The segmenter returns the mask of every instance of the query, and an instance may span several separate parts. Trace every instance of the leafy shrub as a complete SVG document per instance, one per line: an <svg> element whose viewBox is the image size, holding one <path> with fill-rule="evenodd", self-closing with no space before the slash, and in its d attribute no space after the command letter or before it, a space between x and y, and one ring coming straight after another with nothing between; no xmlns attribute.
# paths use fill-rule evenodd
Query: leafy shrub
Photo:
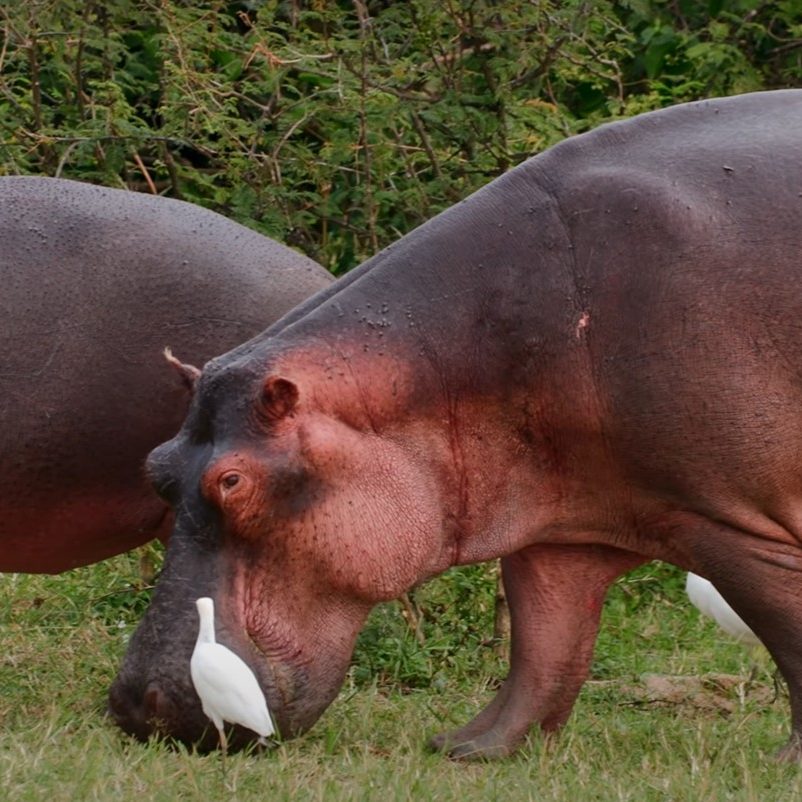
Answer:
<svg viewBox="0 0 802 802"><path fill-rule="evenodd" d="M560 139L605 120L703 96L793 85L802 78L802 12L797 3L725 0L595 0L412 2L322 2L311 0L231 2L34 0L0 5L0 172L56 175L168 194L213 208L282 241L296 245L338 274L509 168Z"/></svg>

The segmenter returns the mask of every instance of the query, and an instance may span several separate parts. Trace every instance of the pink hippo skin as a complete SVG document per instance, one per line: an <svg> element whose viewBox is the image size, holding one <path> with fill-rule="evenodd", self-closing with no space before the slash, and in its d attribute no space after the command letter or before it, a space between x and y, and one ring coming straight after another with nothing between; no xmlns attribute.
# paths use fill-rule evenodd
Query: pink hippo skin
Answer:
<svg viewBox="0 0 802 802"><path fill-rule="evenodd" d="M148 458L153 484L177 511L164 575L111 692L111 709L123 728L142 736L156 730L190 741L201 739L206 723L188 681L196 596L213 595L219 611L220 639L254 667L284 737L309 729L339 690L359 631L370 608L453 566L500 557L513 620L510 674L492 703L464 728L435 737L434 745L455 757L507 755L535 724L552 731L566 721L589 668L605 591L617 576L649 559L665 560L710 578L770 650L789 685L793 735L785 755L796 756L802 716L802 91L780 91L688 104L602 127L533 158L400 240L261 335L206 365L182 430Z"/></svg>
<svg viewBox="0 0 802 802"><path fill-rule="evenodd" d="M189 405L189 393L161 356L165 346L171 346L183 359L200 363L254 335L332 280L327 271L306 257L219 215L183 202L51 178L0 177L0 318L0 571L57 572L112 556L171 531L173 517L145 480L143 465L149 451L177 431Z"/></svg>

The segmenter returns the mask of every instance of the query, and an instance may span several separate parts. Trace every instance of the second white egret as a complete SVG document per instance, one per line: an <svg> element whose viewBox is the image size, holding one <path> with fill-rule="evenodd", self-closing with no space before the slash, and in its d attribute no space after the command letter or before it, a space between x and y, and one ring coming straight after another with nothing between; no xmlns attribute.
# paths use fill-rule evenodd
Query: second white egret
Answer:
<svg viewBox="0 0 802 802"><path fill-rule="evenodd" d="M753 647L761 645L761 641L744 621L739 616L710 581L689 571L686 580L686 592L691 602L705 615L713 619L722 629L747 647Z"/></svg>

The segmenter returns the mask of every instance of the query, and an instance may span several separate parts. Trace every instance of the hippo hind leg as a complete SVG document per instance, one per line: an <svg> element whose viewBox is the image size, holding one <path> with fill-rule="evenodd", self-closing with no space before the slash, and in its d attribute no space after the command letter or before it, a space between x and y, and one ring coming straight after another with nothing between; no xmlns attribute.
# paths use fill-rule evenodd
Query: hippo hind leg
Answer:
<svg viewBox="0 0 802 802"><path fill-rule="evenodd" d="M539 723L544 731L554 730L565 722L588 672L598 629L603 600L609 586L615 578L646 560L640 555L604 546L530 546L502 559L502 573L509 604L512 628L510 671L500 690L490 704L464 727L432 738L431 746L456 758L490 758L508 755L518 746L534 723Z"/></svg>
<svg viewBox="0 0 802 802"><path fill-rule="evenodd" d="M764 537L743 531L727 530L727 549L704 555L695 569L711 580L718 590L761 640L771 654L787 684L790 698L792 731L789 741L777 755L782 760L802 761L802 549L790 542L769 541ZM719 533L704 532L706 542L723 542Z"/></svg>

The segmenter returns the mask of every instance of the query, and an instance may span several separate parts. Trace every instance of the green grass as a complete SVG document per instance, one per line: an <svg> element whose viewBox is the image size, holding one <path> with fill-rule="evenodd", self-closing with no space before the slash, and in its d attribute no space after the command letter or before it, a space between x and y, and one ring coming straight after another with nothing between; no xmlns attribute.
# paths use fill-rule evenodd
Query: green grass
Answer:
<svg viewBox="0 0 802 802"><path fill-rule="evenodd" d="M643 691L647 674L693 676L749 673L750 655L696 615L683 598L681 573L665 565L650 564L618 584L609 595L592 673L568 725L558 737L545 740L534 734L516 757L493 763L463 765L451 762L424 750L428 735L463 722L490 698L505 666L491 644L494 574L484 566L459 570L415 592L415 602L422 611L423 645L415 637L395 603L376 610L363 633L343 693L308 735L270 752L232 755L225 780L216 754L200 756L156 742L141 745L126 738L104 717L105 696L130 634L147 601L135 555L125 555L102 564L55 577L0 575L0 799L7 800L286 800L615 800L802 800L802 771L773 761L772 754L784 742L788 727L787 699L770 704L771 683L767 658L757 681L744 692L709 681L694 695L680 690L670 701Z"/></svg>

